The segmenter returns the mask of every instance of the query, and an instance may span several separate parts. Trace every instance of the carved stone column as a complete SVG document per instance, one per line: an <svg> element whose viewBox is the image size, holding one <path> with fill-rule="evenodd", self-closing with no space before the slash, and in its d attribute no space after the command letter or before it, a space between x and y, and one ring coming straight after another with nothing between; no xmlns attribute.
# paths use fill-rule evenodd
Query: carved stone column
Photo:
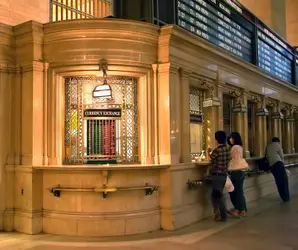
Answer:
<svg viewBox="0 0 298 250"><path fill-rule="evenodd" d="M272 128L272 138L269 138L269 140L273 138L274 137L278 137L281 141L282 139L282 135L281 130L282 124L284 117L284 116L280 110L280 106L279 105L273 108L272 121L273 119Z"/></svg>
<svg viewBox="0 0 298 250"><path fill-rule="evenodd" d="M233 94L236 98L236 101L233 108L234 130L234 132L238 132L241 136L243 140L243 149L245 156L249 157L248 142L248 132L247 103L247 98L244 94L244 91L239 92L233 91L232 95Z"/></svg>
<svg viewBox="0 0 298 250"><path fill-rule="evenodd" d="M209 89L206 94L206 97L203 103L203 111L205 119L204 118L205 126L205 130L204 132L206 136L206 148L215 148L216 146L216 142L214 136L215 136L215 132L219 130L220 129L219 122L219 116L221 105L221 104L218 97L218 82L215 82L212 86L212 84L205 83L205 87Z"/></svg>
<svg viewBox="0 0 298 250"><path fill-rule="evenodd" d="M268 116L268 111L266 108L266 102L264 97L263 97L259 100L255 100L259 102L257 103L256 122L256 138L255 142L256 156L264 156L265 149L267 142L267 125L266 116Z"/></svg>
<svg viewBox="0 0 298 250"><path fill-rule="evenodd" d="M295 119L294 120L293 111L290 107L286 110L286 114L284 128L284 137L283 139L284 151L286 154L290 154L294 152L294 132L293 127Z"/></svg>

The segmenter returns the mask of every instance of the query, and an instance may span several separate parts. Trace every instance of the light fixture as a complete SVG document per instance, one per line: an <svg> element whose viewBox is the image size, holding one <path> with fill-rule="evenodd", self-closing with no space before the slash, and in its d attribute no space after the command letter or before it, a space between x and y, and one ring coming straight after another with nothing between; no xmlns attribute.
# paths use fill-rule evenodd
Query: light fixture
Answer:
<svg viewBox="0 0 298 250"><path fill-rule="evenodd" d="M103 73L103 75L104 81L102 85L100 85L96 86L92 94L94 99L95 98L104 98L108 99L112 98L112 90L110 86L107 81L107 70L108 68L106 60L102 59L99 68Z"/></svg>

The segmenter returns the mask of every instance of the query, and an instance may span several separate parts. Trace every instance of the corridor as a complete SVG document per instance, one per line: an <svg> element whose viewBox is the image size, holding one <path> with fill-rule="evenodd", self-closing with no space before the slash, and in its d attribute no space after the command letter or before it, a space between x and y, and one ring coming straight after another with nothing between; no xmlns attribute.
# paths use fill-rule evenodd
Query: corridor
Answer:
<svg viewBox="0 0 298 250"><path fill-rule="evenodd" d="M261 201L255 202L249 204L249 216L245 219L231 219L226 223L216 223L209 219L175 232L166 232L162 231L149 234L128 237L100 238L89 238L65 237L46 235L41 235L31 236L14 233L0 233L0 249L7 250L149 250L153 249L186 250L239 250L262 250L266 249L275 250L283 250L298 249L297 230L298 232L298 195L294 194L290 203L282 204L276 195L272 195L265 198Z"/></svg>

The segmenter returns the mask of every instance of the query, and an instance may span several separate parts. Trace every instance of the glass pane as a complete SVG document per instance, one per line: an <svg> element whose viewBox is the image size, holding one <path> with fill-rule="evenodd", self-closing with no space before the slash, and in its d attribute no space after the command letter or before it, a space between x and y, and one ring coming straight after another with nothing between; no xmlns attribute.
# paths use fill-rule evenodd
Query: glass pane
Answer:
<svg viewBox="0 0 298 250"><path fill-rule="evenodd" d="M63 9L63 20L66 20L67 18L66 14L67 12L67 11L64 7Z"/></svg>
<svg viewBox="0 0 298 250"><path fill-rule="evenodd" d="M201 124L197 124L191 123L190 126L190 136L191 150L191 154L198 154L202 152L203 132L203 125Z"/></svg>
<svg viewBox="0 0 298 250"><path fill-rule="evenodd" d="M58 6L57 20L57 21L61 21L61 16L62 12L60 11L62 11L60 6Z"/></svg>
<svg viewBox="0 0 298 250"><path fill-rule="evenodd" d="M57 6L54 4L53 3L52 10L52 20L53 22L57 21L57 17L56 8Z"/></svg>

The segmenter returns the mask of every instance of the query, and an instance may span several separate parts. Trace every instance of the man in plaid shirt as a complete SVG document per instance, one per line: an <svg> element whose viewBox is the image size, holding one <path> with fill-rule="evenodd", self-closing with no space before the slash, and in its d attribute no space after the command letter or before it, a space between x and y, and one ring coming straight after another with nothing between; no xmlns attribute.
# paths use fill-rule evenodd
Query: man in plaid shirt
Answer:
<svg viewBox="0 0 298 250"><path fill-rule="evenodd" d="M217 142L218 147L211 152L211 149L208 150L212 163L212 167L210 171L212 179L212 191L211 196L214 209L215 217L214 219L217 221L227 221L227 212L225 204L223 197L223 190L226 182L227 176L228 165L230 160L230 148L226 144L226 133L223 131L217 131L215 134L215 138Z"/></svg>

